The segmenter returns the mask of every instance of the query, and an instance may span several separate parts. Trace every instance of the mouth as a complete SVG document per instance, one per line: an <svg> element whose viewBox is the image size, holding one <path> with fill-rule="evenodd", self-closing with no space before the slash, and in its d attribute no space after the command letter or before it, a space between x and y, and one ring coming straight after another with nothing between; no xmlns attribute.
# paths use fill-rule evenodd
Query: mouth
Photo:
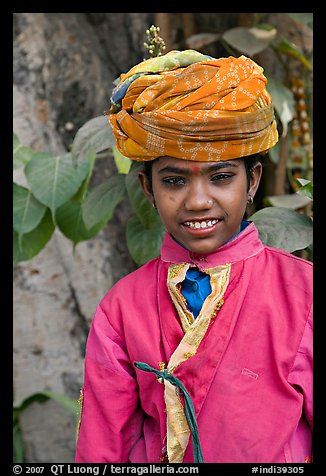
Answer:
<svg viewBox="0 0 326 476"><path fill-rule="evenodd" d="M186 221L182 223L183 227L187 230L186 231L192 234L199 235L205 235L211 233L215 231L218 225L222 220L223 219L211 218L209 219L201 220L199 219Z"/></svg>
<svg viewBox="0 0 326 476"><path fill-rule="evenodd" d="M209 228L213 226L221 220L217 219L208 219L210 220L196 221L187 221L183 223L183 225L192 229L204 229Z"/></svg>

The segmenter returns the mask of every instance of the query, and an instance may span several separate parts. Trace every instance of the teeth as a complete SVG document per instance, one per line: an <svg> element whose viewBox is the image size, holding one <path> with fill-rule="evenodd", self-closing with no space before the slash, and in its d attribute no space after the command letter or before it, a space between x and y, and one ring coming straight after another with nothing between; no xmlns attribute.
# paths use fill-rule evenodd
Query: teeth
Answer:
<svg viewBox="0 0 326 476"><path fill-rule="evenodd" d="M199 222L190 222L190 221L183 223L187 226L193 229L205 228L210 227L216 224L219 220L215 219L213 220L211 220Z"/></svg>

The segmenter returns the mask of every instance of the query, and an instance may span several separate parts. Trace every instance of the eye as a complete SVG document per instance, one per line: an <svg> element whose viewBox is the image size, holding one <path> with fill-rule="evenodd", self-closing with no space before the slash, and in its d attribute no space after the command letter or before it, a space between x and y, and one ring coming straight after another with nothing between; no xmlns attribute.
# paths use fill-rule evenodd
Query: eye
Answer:
<svg viewBox="0 0 326 476"><path fill-rule="evenodd" d="M185 183L185 179L181 177L178 177L174 176L176 177L171 177L163 178L162 181L164 184L169 185L184 185Z"/></svg>
<svg viewBox="0 0 326 476"><path fill-rule="evenodd" d="M214 181L223 181L232 178L233 174L229 173L220 173L211 177L211 180Z"/></svg>

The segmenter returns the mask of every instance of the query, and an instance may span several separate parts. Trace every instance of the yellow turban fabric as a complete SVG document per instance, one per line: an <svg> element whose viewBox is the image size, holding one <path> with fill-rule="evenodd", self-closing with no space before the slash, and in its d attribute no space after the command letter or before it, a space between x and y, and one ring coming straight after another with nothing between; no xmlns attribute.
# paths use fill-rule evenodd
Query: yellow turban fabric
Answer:
<svg viewBox="0 0 326 476"><path fill-rule="evenodd" d="M238 158L268 151L279 139L270 95L266 89L267 80L263 73L263 69L252 60L244 56L215 59L190 49L184 51L172 51L163 56L146 60L135 66L128 73L120 75L120 81L112 92L109 121L116 139L118 149L125 156L137 161L150 161L161 156L169 156L182 159L198 161L218 161Z"/></svg>

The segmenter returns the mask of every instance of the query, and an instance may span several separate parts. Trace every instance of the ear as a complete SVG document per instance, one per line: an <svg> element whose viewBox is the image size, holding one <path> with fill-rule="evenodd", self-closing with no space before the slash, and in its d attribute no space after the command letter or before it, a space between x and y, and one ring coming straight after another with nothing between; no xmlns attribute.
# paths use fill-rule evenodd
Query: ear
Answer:
<svg viewBox="0 0 326 476"><path fill-rule="evenodd" d="M148 199L151 203L154 203L154 197L153 195L151 183L149 181L145 173L141 171L141 172L138 173L138 178L143 192Z"/></svg>
<svg viewBox="0 0 326 476"><path fill-rule="evenodd" d="M250 195L254 197L256 193L261 179L262 173L262 165L259 161L254 167L252 171L252 176L250 180L250 186L248 191L248 195Z"/></svg>

